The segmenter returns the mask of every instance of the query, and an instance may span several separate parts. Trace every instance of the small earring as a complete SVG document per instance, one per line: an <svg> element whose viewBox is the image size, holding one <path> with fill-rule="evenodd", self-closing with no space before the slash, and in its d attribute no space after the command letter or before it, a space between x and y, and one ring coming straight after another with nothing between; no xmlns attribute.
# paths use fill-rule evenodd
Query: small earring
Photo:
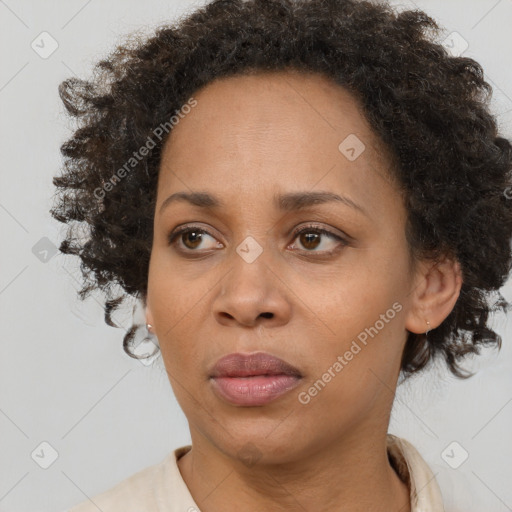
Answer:
<svg viewBox="0 0 512 512"><path fill-rule="evenodd" d="M430 323L427 319L426 323L427 325L427 330L426 330L425 334L427 337L429 330L430 332Z"/></svg>

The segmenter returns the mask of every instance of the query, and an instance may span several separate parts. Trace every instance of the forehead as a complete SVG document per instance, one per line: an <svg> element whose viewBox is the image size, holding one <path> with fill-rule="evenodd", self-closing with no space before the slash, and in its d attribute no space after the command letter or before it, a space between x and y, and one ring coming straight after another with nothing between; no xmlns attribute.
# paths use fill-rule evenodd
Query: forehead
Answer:
<svg viewBox="0 0 512 512"><path fill-rule="evenodd" d="M175 155L182 149L179 143L185 137L188 143L197 130L210 130L208 140L223 138L244 133L261 137L277 133L278 129L284 130L292 128L294 133L311 138L316 133L323 135L335 133L342 135L347 130L357 132L369 142L378 142L362 113L361 107L355 96L346 89L325 76L317 73L304 73L294 70L276 72L267 72L219 78L208 84L193 95L197 104L172 130L166 144L166 149L170 147Z"/></svg>
<svg viewBox="0 0 512 512"><path fill-rule="evenodd" d="M359 103L351 93L325 76L314 73L304 73L294 70L227 77L211 82L193 95L197 103L173 128L163 149L159 181L159 188L170 189L197 188L204 183L221 192L230 184L239 191L255 189L256 182L268 184L273 183L276 188L312 188L320 179L327 188L342 184L353 187L368 180L370 172L380 174L380 180L389 180L389 174L384 169L388 162L382 146L364 117ZM360 155L354 160L347 159L347 146L353 146Z"/></svg>

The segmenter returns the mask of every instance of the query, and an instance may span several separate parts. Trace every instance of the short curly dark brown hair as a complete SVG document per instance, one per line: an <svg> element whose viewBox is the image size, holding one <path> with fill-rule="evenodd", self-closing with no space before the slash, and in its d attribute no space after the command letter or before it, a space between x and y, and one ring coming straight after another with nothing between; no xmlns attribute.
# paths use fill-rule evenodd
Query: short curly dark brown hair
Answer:
<svg viewBox="0 0 512 512"><path fill-rule="evenodd" d="M59 251L80 256L84 283L79 295L82 300L97 288L106 294L105 319L111 325L110 313L128 296L146 298L148 270L153 233L153 219L161 151L171 128L173 114L177 119L192 94L216 78L243 74L290 69L323 74L353 93L361 103L367 120L393 156L393 173L403 189L408 216L406 234L410 249L416 258L450 256L460 261L463 280L461 293L450 315L426 336L409 332L400 370L405 378L419 371L440 353L455 376L463 378L473 375L458 364L465 355L479 352L482 345L501 347L501 337L487 325L490 313L511 308L499 291L508 277L511 265L512 202L508 198L511 184L512 144L497 133L497 124L488 107L492 89L484 79L482 68L474 59L450 55L437 37L442 28L422 10L399 11L386 4L352 0L214 0L170 24L156 27L152 36L129 38L96 64L91 80L71 78L60 83L59 93L69 115L78 120L78 127L60 149L66 161L61 176L53 178L58 200L50 212L59 222L71 223ZM86 227L87 237L76 237L78 227ZM114 285L122 287L121 295L113 297ZM497 292L497 301L490 301L491 292Z"/></svg>

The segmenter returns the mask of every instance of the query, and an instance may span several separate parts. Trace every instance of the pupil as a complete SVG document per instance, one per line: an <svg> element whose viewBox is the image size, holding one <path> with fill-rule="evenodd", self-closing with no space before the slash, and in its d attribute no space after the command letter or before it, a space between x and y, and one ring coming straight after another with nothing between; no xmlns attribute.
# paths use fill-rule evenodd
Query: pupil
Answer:
<svg viewBox="0 0 512 512"><path fill-rule="evenodd" d="M192 231L185 234L185 239L188 239L196 237L196 240L194 241L193 239L192 243L192 247L196 247L198 245L199 245L201 237L201 233L195 232L196 231ZM184 244L187 245L188 247L188 244Z"/></svg>
<svg viewBox="0 0 512 512"><path fill-rule="evenodd" d="M306 243L303 242L303 245L308 248L314 248L318 245L316 244L314 244L315 241L318 242L319 234L315 233L309 233L311 234L307 234L303 235L306 240ZM313 243L313 247L311 247L307 244L310 244L312 241Z"/></svg>

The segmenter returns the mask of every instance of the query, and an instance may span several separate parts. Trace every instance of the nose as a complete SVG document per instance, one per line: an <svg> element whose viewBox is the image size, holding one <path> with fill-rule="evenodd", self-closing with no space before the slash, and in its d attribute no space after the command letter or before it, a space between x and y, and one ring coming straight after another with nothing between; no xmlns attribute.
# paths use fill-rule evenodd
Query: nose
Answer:
<svg viewBox="0 0 512 512"><path fill-rule="evenodd" d="M231 269L221 281L218 293L213 302L213 312L216 319L221 325L239 325L249 327L253 327L261 325L272 326L284 325L289 321L291 313L291 305L286 292L289 288L278 275L276 270L268 266L262 255L251 263L245 261L235 252Z"/></svg>

